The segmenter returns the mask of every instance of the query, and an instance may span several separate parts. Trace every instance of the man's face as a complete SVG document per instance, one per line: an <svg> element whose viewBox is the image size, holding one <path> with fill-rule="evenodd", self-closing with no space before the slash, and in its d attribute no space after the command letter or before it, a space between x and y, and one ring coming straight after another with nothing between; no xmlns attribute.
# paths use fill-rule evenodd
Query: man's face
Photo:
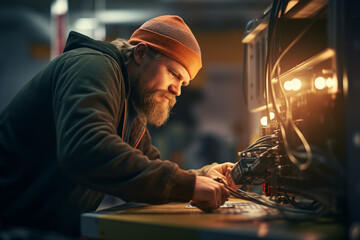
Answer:
<svg viewBox="0 0 360 240"><path fill-rule="evenodd" d="M132 79L132 98L137 108L144 113L149 123L159 127L167 121L170 111L176 102L176 96L180 96L182 86L187 86L190 81L190 77L187 71L181 64L174 60L165 56L157 58L152 58L145 54L139 66L138 74Z"/></svg>

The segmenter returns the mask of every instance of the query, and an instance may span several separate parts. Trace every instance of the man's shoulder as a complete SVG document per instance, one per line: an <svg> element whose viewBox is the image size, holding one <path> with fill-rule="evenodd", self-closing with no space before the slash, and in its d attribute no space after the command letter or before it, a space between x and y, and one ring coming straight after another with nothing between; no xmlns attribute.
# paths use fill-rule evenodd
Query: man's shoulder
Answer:
<svg viewBox="0 0 360 240"><path fill-rule="evenodd" d="M77 64L81 64L85 61L89 67L92 63L95 67L99 67L103 64L108 65L109 63L114 67L118 69L121 72L119 63L113 58L109 55L103 52L99 51L95 49L85 47L81 47L81 48L74 49L66 52L61 55L59 60L62 62L69 62L69 61Z"/></svg>
<svg viewBox="0 0 360 240"><path fill-rule="evenodd" d="M81 48L74 49L63 53L63 57L66 58L82 56L91 56L91 55L103 57L108 57L110 56L102 52L95 49L85 47L81 47Z"/></svg>

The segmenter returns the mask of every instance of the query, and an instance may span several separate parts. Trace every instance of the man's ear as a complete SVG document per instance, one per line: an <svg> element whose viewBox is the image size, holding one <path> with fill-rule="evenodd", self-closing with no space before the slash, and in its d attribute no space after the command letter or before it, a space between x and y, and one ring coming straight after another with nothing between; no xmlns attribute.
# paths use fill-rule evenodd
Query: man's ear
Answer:
<svg viewBox="0 0 360 240"><path fill-rule="evenodd" d="M142 42L141 42L137 44L134 50L133 56L134 60L137 64L141 64L141 63L145 56L148 49L148 47L146 43Z"/></svg>

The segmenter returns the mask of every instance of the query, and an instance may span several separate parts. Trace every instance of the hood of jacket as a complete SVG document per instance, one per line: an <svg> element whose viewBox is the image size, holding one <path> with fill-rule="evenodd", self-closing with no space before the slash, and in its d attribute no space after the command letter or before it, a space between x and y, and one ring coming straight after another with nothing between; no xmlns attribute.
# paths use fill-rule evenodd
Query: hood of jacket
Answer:
<svg viewBox="0 0 360 240"><path fill-rule="evenodd" d="M64 53L75 49L84 47L96 50L112 57L119 65L121 69L124 80L125 86L126 98L128 98L130 93L130 85L128 77L127 69L125 64L125 60L123 56L116 46L115 46L109 42L100 41L96 40L74 31L71 31L67 39L64 50Z"/></svg>

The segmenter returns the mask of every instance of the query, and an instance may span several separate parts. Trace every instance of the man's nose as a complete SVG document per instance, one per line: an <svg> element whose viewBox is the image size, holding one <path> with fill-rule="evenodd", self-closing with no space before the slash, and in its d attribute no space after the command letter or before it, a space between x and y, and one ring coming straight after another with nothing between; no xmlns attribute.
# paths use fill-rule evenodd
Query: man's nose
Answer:
<svg viewBox="0 0 360 240"><path fill-rule="evenodd" d="M181 94L181 84L171 84L169 87L170 92L171 92L176 96L180 96Z"/></svg>

